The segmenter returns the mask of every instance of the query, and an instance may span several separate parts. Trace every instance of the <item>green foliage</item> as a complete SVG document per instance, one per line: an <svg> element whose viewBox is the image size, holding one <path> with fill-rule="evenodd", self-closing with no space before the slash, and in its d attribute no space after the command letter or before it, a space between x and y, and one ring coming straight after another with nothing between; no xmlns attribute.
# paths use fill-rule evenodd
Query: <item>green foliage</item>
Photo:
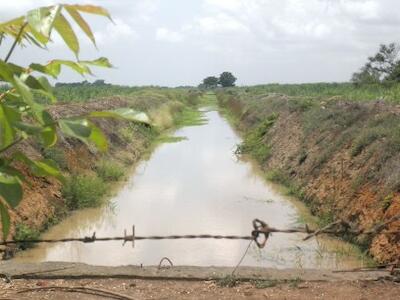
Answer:
<svg viewBox="0 0 400 300"><path fill-rule="evenodd" d="M278 116L276 114L272 114L269 116L254 129L252 129L248 132L245 135L243 143L238 146L236 152L238 154L249 154L259 162L264 162L269 158L270 154L270 147L265 140L265 136L269 130L274 124Z"/></svg>
<svg viewBox="0 0 400 300"><path fill-rule="evenodd" d="M235 83L237 79L232 73L228 72L224 72L220 74L219 79L219 84L223 87L231 87L235 86Z"/></svg>
<svg viewBox="0 0 400 300"><path fill-rule="evenodd" d="M368 101L382 99L398 103L400 99L400 83L394 82L384 84L378 83L364 84L360 86L357 86L351 83L317 83L295 84L268 84L249 87L237 88L239 87L233 88L233 92L240 97L254 98L261 99L270 95L273 96L278 96L285 95L291 97L290 100L297 98L309 99L314 104L319 104L322 102L328 102L341 100L354 101Z"/></svg>
<svg viewBox="0 0 400 300"><path fill-rule="evenodd" d="M379 128L366 128L362 133L355 141L351 151L351 155L354 157L360 154L362 151L364 149L375 141L380 138L385 137L385 133L384 130L380 130Z"/></svg>
<svg viewBox="0 0 400 300"><path fill-rule="evenodd" d="M103 180L99 177L95 175L78 175L67 178L66 182L63 187L62 192L64 198L65 198L68 208L72 210L99 206L102 202L104 195L107 190L107 186Z"/></svg>
<svg viewBox="0 0 400 300"><path fill-rule="evenodd" d="M42 152L44 158L49 159L55 162L59 168L63 170L67 170L68 168L68 164L65 155L64 151L60 148L56 146L55 147L47 148L43 150L43 154Z"/></svg>
<svg viewBox="0 0 400 300"><path fill-rule="evenodd" d="M373 56L369 57L367 63L363 66L359 72L353 74L352 81L354 84L358 85L374 83L400 81L400 72L399 45L392 43L387 45L381 44L378 52Z"/></svg>
<svg viewBox="0 0 400 300"><path fill-rule="evenodd" d="M219 78L218 78L214 76L209 76L204 79L202 85L201 83L201 87L208 89L212 89L217 87L219 83Z"/></svg>
<svg viewBox="0 0 400 300"><path fill-rule="evenodd" d="M96 164L96 171L99 176L99 177L103 179L103 181L117 181L121 179L124 175L124 171L122 166L118 163L114 161L111 161L107 159L103 159L103 160Z"/></svg>
<svg viewBox="0 0 400 300"><path fill-rule="evenodd" d="M240 283L240 279L232 275L227 275L229 276L226 276L217 280L216 279L216 284L220 287L226 287L231 288L236 286Z"/></svg>
<svg viewBox="0 0 400 300"><path fill-rule="evenodd" d="M50 106L44 104L56 102L56 97L47 77L57 78L60 74L62 69L66 67L82 75L92 74L91 67L112 67L109 61L103 57L91 61L79 59L80 43L75 32L74 28L80 28L91 41L95 45L95 39L90 27L80 13L94 14L107 17L111 19L109 14L104 8L92 5L78 5L60 4L31 10L25 15L0 24L0 45L9 38L13 40L12 45L5 58L0 60L0 81L2 85L0 93L0 213L3 231L3 239L7 238L10 226L7 207L15 208L23 198L22 185L24 178L13 166L16 160L27 165L35 176L52 176L62 180L62 175L54 161L48 159L40 160L33 160L21 153L12 151L14 146L26 139L31 138L38 139L46 149L52 147L56 144L59 132L67 136L76 138L87 144L93 144L101 151L107 150L107 141L104 135L91 119L101 117L121 118L135 122L148 123L147 115L128 109L93 113L88 116L77 118L54 119L48 110ZM76 61L59 59L51 60L44 65L33 62L28 66L20 66L9 62L12 55L17 45L46 48L51 41L54 30L58 33L66 45L74 54ZM71 24L66 15L70 16L74 24ZM95 86L101 85L98 81ZM11 153L5 156L6 151Z"/></svg>
<svg viewBox="0 0 400 300"><path fill-rule="evenodd" d="M27 225L22 223L17 223L16 226L15 237L14 235L15 240L34 240L39 238L40 234L39 230L34 229ZM28 242L22 242L24 243L19 243L19 247L23 249L25 249L33 247L33 244Z"/></svg>
<svg viewBox="0 0 400 300"><path fill-rule="evenodd" d="M174 121L176 127L199 126L200 126L206 123L208 121L207 120L202 113L198 109L185 107L183 111L178 115L176 117Z"/></svg>
<svg viewBox="0 0 400 300"><path fill-rule="evenodd" d="M264 289L273 287L277 286L279 282L276 280L272 279L270 280L257 280L251 281L251 282L255 288L260 289Z"/></svg>

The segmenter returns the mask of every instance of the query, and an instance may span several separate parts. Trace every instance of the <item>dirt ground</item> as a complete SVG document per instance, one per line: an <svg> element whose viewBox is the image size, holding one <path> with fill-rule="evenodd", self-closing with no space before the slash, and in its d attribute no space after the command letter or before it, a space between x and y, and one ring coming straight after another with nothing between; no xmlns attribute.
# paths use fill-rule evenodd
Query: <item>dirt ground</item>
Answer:
<svg viewBox="0 0 400 300"><path fill-rule="evenodd" d="M214 281L193 281L118 279L102 279L96 280L86 279L78 280L14 280L8 283L2 280L0 284L0 299L105 299L364 299L400 299L400 284L386 281L368 282L363 281L345 282L299 282L295 281L286 283L264 282L241 283L232 287L221 287L219 283ZM111 292L116 295L107 296L93 295L71 291L47 290L51 287L90 288ZM38 290L21 293L23 290L32 288ZM127 298L119 297L122 295Z"/></svg>

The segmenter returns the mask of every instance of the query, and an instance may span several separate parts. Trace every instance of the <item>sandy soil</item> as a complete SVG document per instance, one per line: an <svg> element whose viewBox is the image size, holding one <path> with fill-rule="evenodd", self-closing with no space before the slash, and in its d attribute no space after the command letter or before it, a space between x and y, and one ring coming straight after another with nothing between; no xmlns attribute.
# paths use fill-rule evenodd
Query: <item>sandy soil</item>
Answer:
<svg viewBox="0 0 400 300"><path fill-rule="evenodd" d="M48 288L53 286L62 287L81 287L105 290L128 297L125 299L347 299L399 299L400 291L400 284L386 281L370 282L357 281L353 282L293 282L277 284L273 283L266 284L256 283L242 283L233 287L220 287L216 281L159 281L149 280L115 279L93 280L83 279L81 280L14 280L9 283L0 281L0 299L108 299L114 298L73 292L62 292L55 290L39 290L23 293L18 293L25 289L32 288Z"/></svg>

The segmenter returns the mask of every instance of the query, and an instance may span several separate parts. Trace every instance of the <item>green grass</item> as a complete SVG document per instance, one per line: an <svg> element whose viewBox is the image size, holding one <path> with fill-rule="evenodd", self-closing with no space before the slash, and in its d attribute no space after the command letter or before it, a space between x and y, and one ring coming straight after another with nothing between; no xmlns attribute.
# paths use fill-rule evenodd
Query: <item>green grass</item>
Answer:
<svg viewBox="0 0 400 300"><path fill-rule="evenodd" d="M102 204L105 194L107 190L107 186L103 180L99 177L95 175L73 175L68 177L62 189L62 194L66 201L68 208L72 210L92 207L96 207Z"/></svg>
<svg viewBox="0 0 400 300"><path fill-rule="evenodd" d="M237 286L239 283L240 285L240 280L236 277L232 275L227 275L226 277L220 278L216 280L216 284L220 287L226 287L231 288Z"/></svg>
<svg viewBox="0 0 400 300"><path fill-rule="evenodd" d="M202 112L195 108L193 108L185 107L181 113L177 115L174 121L176 129L177 128L192 126L199 126L203 125L207 123L207 119L204 116Z"/></svg>
<svg viewBox="0 0 400 300"><path fill-rule="evenodd" d="M271 155L270 151L271 151L270 147L265 139L265 137L269 130L274 124L278 116L275 114L271 114L255 128L250 130L244 134L244 141L237 147L236 154L248 154L261 163L265 162Z"/></svg>
<svg viewBox="0 0 400 300"><path fill-rule="evenodd" d="M270 84L239 88L249 94L255 94L255 95L272 93L283 94L290 96L303 97L307 97L315 99L329 99L357 101L367 101L381 99L396 102L400 101L400 83L383 85L385 84L371 84L356 86L350 83L311 83L309 84Z"/></svg>
<svg viewBox="0 0 400 300"><path fill-rule="evenodd" d="M56 146L42 150L42 154L44 158L53 160L61 170L67 170L68 168L68 164L65 155L64 151L60 148Z"/></svg>
<svg viewBox="0 0 400 300"><path fill-rule="evenodd" d="M105 158L96 164L96 172L101 179L106 182L113 181L117 181L121 179L124 175L124 169L122 165L112 160Z"/></svg>
<svg viewBox="0 0 400 300"><path fill-rule="evenodd" d="M34 229L27 225L22 223L19 223L16 225L14 239L17 240L34 240L39 238L40 234L39 230ZM24 242L26 243L21 243L18 245L21 249L25 249L30 248L34 246L32 243L28 243Z"/></svg>
<svg viewBox="0 0 400 300"><path fill-rule="evenodd" d="M181 136L176 136L162 135L158 138L157 139L157 143L177 143L182 141L187 140L187 137Z"/></svg>

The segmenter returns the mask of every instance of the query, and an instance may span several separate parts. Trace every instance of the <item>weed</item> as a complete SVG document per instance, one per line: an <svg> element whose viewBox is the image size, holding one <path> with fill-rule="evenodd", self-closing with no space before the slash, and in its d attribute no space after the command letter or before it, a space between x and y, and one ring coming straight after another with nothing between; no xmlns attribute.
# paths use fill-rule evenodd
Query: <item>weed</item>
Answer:
<svg viewBox="0 0 400 300"><path fill-rule="evenodd" d="M175 136L161 135L157 140L158 143L176 143L182 141L187 140L187 137L179 136Z"/></svg>
<svg viewBox="0 0 400 300"><path fill-rule="evenodd" d="M119 132L119 137L126 143L128 144L132 142L134 137L134 133L131 127L127 126L123 126L125 127L120 128L118 134Z"/></svg>
<svg viewBox="0 0 400 300"><path fill-rule="evenodd" d="M351 153L352 157L354 157L360 154L363 150L364 149L378 139L385 136L384 130L381 129L383 128L368 128L356 139L352 148Z"/></svg>
<svg viewBox="0 0 400 300"><path fill-rule="evenodd" d="M216 280L216 284L220 287L227 287L231 288L237 286L240 282L240 280L234 276L230 275L225 276Z"/></svg>
<svg viewBox="0 0 400 300"><path fill-rule="evenodd" d="M298 288L298 287L302 281L300 277L297 277L288 281L290 289L291 288Z"/></svg>
<svg viewBox="0 0 400 300"><path fill-rule="evenodd" d="M54 147L48 148L43 150L42 153L43 157L46 159L50 159L54 161L58 166L59 168L63 170L67 170L68 168L68 164L65 155L64 151L56 146Z"/></svg>
<svg viewBox="0 0 400 300"><path fill-rule="evenodd" d="M270 157L271 153L270 154L271 148L264 140L265 135L267 134L269 130L274 124L278 116L278 115L274 114L269 115L264 121L255 128L246 133L244 139L243 143L238 146L236 152L238 154L249 154L259 162L261 163L266 161Z"/></svg>
<svg viewBox="0 0 400 300"><path fill-rule="evenodd" d="M15 240L33 240L38 239L40 235L39 231L27 225L22 223L18 223L16 226L15 233L15 237L14 235ZM27 242L23 242L25 243L19 243L18 246L22 249L33 248L34 244Z"/></svg>
<svg viewBox="0 0 400 300"><path fill-rule="evenodd" d="M187 108L185 108L181 113L176 116L174 121L175 125L178 129L180 127L195 126L199 126L203 125L207 123L207 119L205 118L204 117L202 112L197 109Z"/></svg>
<svg viewBox="0 0 400 300"><path fill-rule="evenodd" d="M68 208L72 210L77 209L99 206L102 202L103 197L107 190L107 186L101 178L95 175L79 175L68 177L62 189L62 193L66 201Z"/></svg>
<svg viewBox="0 0 400 300"><path fill-rule="evenodd" d="M382 204L382 209L385 211L390 207L393 201L394 195L393 193L392 193L388 195L383 199Z"/></svg>
<svg viewBox="0 0 400 300"><path fill-rule="evenodd" d="M96 171L99 177L104 181L117 181L121 179L124 175L124 171L122 166L118 163L114 161L104 159L102 160L96 164Z"/></svg>
<svg viewBox="0 0 400 300"><path fill-rule="evenodd" d="M250 282L252 283L252 284L255 288L260 289L264 289L273 287L277 286L279 282L276 280L255 280Z"/></svg>

